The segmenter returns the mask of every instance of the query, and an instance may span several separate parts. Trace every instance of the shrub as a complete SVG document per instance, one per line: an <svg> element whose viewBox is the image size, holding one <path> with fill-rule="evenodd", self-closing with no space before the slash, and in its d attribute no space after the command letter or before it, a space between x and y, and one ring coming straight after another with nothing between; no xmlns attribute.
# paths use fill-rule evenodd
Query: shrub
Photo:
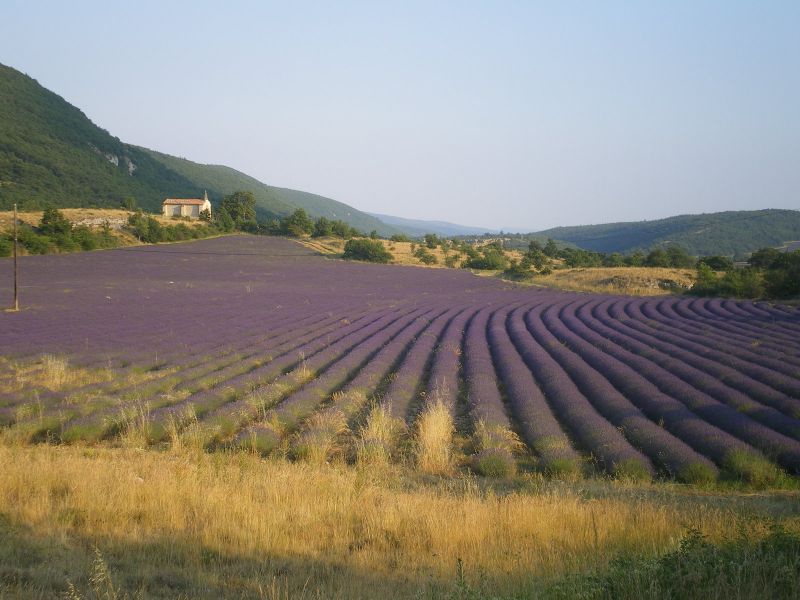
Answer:
<svg viewBox="0 0 800 600"><path fill-rule="evenodd" d="M464 264L465 268L470 268L482 270L505 270L508 264L508 259L502 252L492 247L488 247L483 250L482 255L475 256L467 259Z"/></svg>
<svg viewBox="0 0 800 600"><path fill-rule="evenodd" d="M381 241L377 240L363 239L353 239L348 241L345 245L343 258L351 260L357 260L380 263L390 263L392 256L385 248Z"/></svg>

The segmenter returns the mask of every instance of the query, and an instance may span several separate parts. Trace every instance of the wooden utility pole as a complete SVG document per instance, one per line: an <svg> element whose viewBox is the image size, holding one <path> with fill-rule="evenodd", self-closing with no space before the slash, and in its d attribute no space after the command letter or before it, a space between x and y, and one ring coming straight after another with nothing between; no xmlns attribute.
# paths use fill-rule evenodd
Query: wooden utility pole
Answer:
<svg viewBox="0 0 800 600"><path fill-rule="evenodd" d="M14 232L13 259L14 267L13 265L14 273L14 305L12 309L14 311L19 311L18 284L18 254L17 247L18 243L17 222L17 204L14 202Z"/></svg>

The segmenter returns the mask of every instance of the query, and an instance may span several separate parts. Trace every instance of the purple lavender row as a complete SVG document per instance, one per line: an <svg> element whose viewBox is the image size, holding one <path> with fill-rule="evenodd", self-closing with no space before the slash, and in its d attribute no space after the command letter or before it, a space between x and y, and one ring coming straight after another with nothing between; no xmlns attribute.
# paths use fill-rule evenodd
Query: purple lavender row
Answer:
<svg viewBox="0 0 800 600"><path fill-rule="evenodd" d="M225 385L195 394L176 405L155 411L154 415L156 422L161 424L162 437L169 419L179 417L186 405L191 405L199 417L228 403L231 411L239 409L237 400L247 401L241 394L254 390L279 376L284 372L302 363L305 356L305 367L314 373L323 369L338 356L371 337L404 315L407 311L389 311L368 317L368 323L356 323L338 330L335 337L315 340L269 363L264 367L226 381ZM222 413L227 417L228 409L223 409Z"/></svg>
<svg viewBox="0 0 800 600"><path fill-rule="evenodd" d="M741 310L753 317L760 318L764 323L773 324L779 326L785 326L787 330L791 330L800 333L800 323L798 323L798 317L800 317L796 308L791 312L777 309L776 307L763 302L739 302L738 305Z"/></svg>
<svg viewBox="0 0 800 600"><path fill-rule="evenodd" d="M711 397L646 359L637 355L596 333L575 315L576 301L561 310L560 322L550 320L546 310L545 321L556 335L567 342L571 348L601 373L638 406L652 419L662 421L668 430L700 452L724 466L731 464L730 453L750 453L750 448L739 444L739 440L764 452L792 472L800 472L800 443L776 432ZM720 435L721 430L735 437Z"/></svg>
<svg viewBox="0 0 800 600"><path fill-rule="evenodd" d="M608 306L608 316L619 324L615 329L623 326L625 334L672 357L707 373L726 385L740 391L755 400L772 407L793 418L800 418L800 403L770 387L723 364L688 351L664 340L662 332L644 324L644 318L640 316L640 319L631 318L626 310L633 310L631 301L614 300Z"/></svg>
<svg viewBox="0 0 800 600"><path fill-rule="evenodd" d="M504 387L517 424L526 443L537 455L545 472L553 473L580 472L581 458L560 426L543 393L511 341L507 328L507 322L511 307L505 307L491 314L488 326L487 335L495 366Z"/></svg>
<svg viewBox="0 0 800 600"><path fill-rule="evenodd" d="M541 343L528 327L523 319L526 308L513 310L507 322L508 333L517 350L544 392L549 405L571 435L593 459L597 461L599 467L611 474L628 474L652 476L655 472L648 458L632 446L620 431L631 428L628 417L637 418L636 411L609 411L613 406L601 405L611 416L611 423L599 412L573 382L563 367L545 347L552 345L552 341ZM542 328L533 323L539 316L532 313L528 316L533 324L532 330L538 334L542 333Z"/></svg>
<svg viewBox="0 0 800 600"><path fill-rule="evenodd" d="M244 430L237 436L237 444L246 446L255 442L255 446L261 453L268 454L276 447L287 432L296 429L300 422L313 413L322 402L338 389L342 387L353 373L358 371L379 349L407 327L422 313L423 309L418 309L399 317L388 317L392 320L331 364L317 377L290 395L274 408L270 410L263 421Z"/></svg>
<svg viewBox="0 0 800 600"><path fill-rule="evenodd" d="M44 393L40 397L46 409L44 413L49 414L53 411L63 411L62 406L66 401L66 405L73 405L80 404L84 416L80 424L82 429L86 420L91 421L93 417L85 415L86 411L93 409L92 405L106 407L103 412L95 417L105 417L116 409L122 410L132 401L149 401L154 408L163 404L155 395L166 392L181 382L197 376L198 372L208 367L213 369L213 361L208 361L207 356L194 357L194 362L200 363L197 367L177 373L171 373L164 377L149 381L143 384L139 383L130 385L116 385L117 381L112 381L110 385L102 384L92 384L79 389L69 391L66 395L54 392ZM69 419L75 419L79 415L74 411L69 415ZM95 396L94 401L90 401L86 396ZM76 403L73 398L81 398L80 402ZM97 428L90 429L97 432Z"/></svg>
<svg viewBox="0 0 800 600"><path fill-rule="evenodd" d="M718 379L699 369L691 363L687 363L648 344L647 339L636 331L609 317L608 310L611 300L593 300L580 308L576 314L585 325L616 344L636 355L653 363L674 377L726 404L739 413L745 414L773 429L794 438L800 437L800 420L792 418L777 410L754 400L740 391L725 384Z"/></svg>
<svg viewBox="0 0 800 600"><path fill-rule="evenodd" d="M429 363L435 347L440 340L443 332L455 316L465 309L456 308L450 310L444 315L433 322L417 339L400 366L395 377L389 385L383 397L382 402L393 418L403 421L408 417L409 409L416 393L422 383L425 372L425 367Z"/></svg>
<svg viewBox="0 0 800 600"><path fill-rule="evenodd" d="M563 367L584 395L611 421L621 426L626 437L655 463L672 476L684 481L709 480L716 476L716 470L711 462L694 448L676 436L672 423L664 423L666 430L653 421L649 412L659 408L659 403L638 393L634 386L628 386L623 394L619 382L615 376L613 360L601 353L586 352L576 341L559 319L558 314L565 301L534 310L526 315L526 324L539 343L546 344L552 355ZM699 418L685 428L689 430L679 432L686 434L704 425ZM669 418L672 413L664 409L658 418ZM681 408L686 413L685 407L667 404L670 410ZM676 420L675 427L681 427L681 422ZM690 415L682 414L684 418Z"/></svg>
<svg viewBox="0 0 800 600"><path fill-rule="evenodd" d="M333 396L333 401L315 415L321 417L312 423L307 422L294 446L301 447L314 443L322 434L330 439L338 434L337 426L340 421L350 421L363 407L366 400L386 378L403 355L413 348L415 340L445 314L445 309L438 307L418 316L384 345L358 372L356 376Z"/></svg>
<svg viewBox="0 0 800 600"><path fill-rule="evenodd" d="M487 339L488 320L493 307L487 307L478 311L471 319L465 332L463 365L470 419L475 427L481 429L477 433L484 438L475 445L487 450L504 447L508 442L511 425L500 393Z"/></svg>
<svg viewBox="0 0 800 600"><path fill-rule="evenodd" d="M675 311L681 309L681 303L674 303L668 304L658 303L653 307L649 307L647 314L653 314L658 315L658 321L683 332L682 336L699 344L734 348L736 355L743 359L776 371L795 377L800 373L800 366L789 364L794 362L794 354L797 350L790 345L785 343L781 351L770 350L770 344L758 344L757 352L752 349L753 336L726 333L721 326L726 323L717 323L715 327L702 335L698 335L698 323L701 318L696 318L693 323L687 323L684 317Z"/></svg>
<svg viewBox="0 0 800 600"><path fill-rule="evenodd" d="M735 345L726 345L719 350L687 339L683 336L675 335L669 332L669 327L662 323L662 328L658 330L659 338L685 350L733 368L774 389L795 398L800 398L800 381L740 357L743 353L739 351ZM657 314L647 306L635 301L627 304L626 309L633 317L646 321L645 325L651 328L653 323L659 323Z"/></svg>
<svg viewBox="0 0 800 600"><path fill-rule="evenodd" d="M250 394L239 394L229 402L218 403L208 411L200 425L207 434L208 441L213 445L226 442L243 427L255 420L259 414L305 383L307 379L326 368L344 353L374 333L376 324L380 327L385 326L387 318L397 318L393 311L366 315L361 319L332 332L324 334L273 359L268 372L264 370L257 385L250 385L245 388ZM302 371L299 378L294 370L299 367Z"/></svg>
<svg viewBox="0 0 800 600"><path fill-rule="evenodd" d="M673 306L660 308L662 313L669 317L680 318L684 326L693 323L702 325L704 335L717 336L725 340L732 340L736 343L741 343L753 347L758 347L759 351L764 352L768 355L800 366L800 347L794 347L795 340L781 337L760 326L752 326L746 321L728 313L721 308L723 300L719 299L711 299L703 305L712 317L699 316L692 321L682 312L686 309L677 303Z"/></svg>
<svg viewBox="0 0 800 600"><path fill-rule="evenodd" d="M237 376L216 381L207 387L194 383L198 390L187 398L176 402L153 395L155 391L148 386L149 396L142 396L143 389L125 402L115 402L103 410L99 410L78 418L74 417L65 425L61 427L61 439L68 442L77 440L94 441L114 433L114 421L108 418L145 398L153 412L151 416L155 418L151 433L153 440L161 440L166 434L166 427L171 417L173 421L188 410L192 410L195 415L201 415L210 410L215 406L230 400L259 381L267 381L279 375L282 370L299 361L295 350L300 346L309 351L313 351L313 342L317 342L318 347L326 345L329 340L327 331L312 333L299 339L292 340L275 349L272 359L260 366ZM304 346L302 343L304 339L310 339ZM356 322L354 326L359 327L360 323Z"/></svg>
<svg viewBox="0 0 800 600"><path fill-rule="evenodd" d="M39 400L47 409L45 413L57 408L63 403L74 404L76 399L80 399L80 403L83 408L91 408L90 398L94 397L102 404L108 403L104 400L110 396L121 399L145 399L155 403L154 395L164 393L170 390L180 390L184 386L198 386L198 378L207 372L217 370L221 361L237 361L247 359L248 355L243 356L237 353L237 348L229 347L214 360L209 360L209 356L185 353L181 361L170 365L164 376L149 380L145 383L126 384L125 378L130 374L129 370L114 371L115 378L108 382L94 383L64 392L52 391L37 391ZM261 343L283 334L295 324L261 335ZM257 354L266 356L265 348L260 348L249 355ZM315 327L320 321L313 320L309 328ZM238 362L243 368L247 365L242 362ZM184 370L175 372L176 367Z"/></svg>
<svg viewBox="0 0 800 600"><path fill-rule="evenodd" d="M476 308L470 308L455 316L448 324L432 356L430 375L426 387L425 404L429 405L436 402L442 402L455 416L455 407L458 400L462 353L462 343L467 323L476 312Z"/></svg>

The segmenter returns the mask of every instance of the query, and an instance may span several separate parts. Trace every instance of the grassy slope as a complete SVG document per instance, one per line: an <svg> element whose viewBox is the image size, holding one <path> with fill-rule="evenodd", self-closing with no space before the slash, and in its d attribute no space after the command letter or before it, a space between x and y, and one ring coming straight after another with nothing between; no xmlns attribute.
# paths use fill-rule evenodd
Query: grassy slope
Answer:
<svg viewBox="0 0 800 600"><path fill-rule="evenodd" d="M742 256L759 248L767 246L778 246L787 241L800 239L800 211L770 209L755 211L732 211L698 215L684 215L651 221L615 223L572 227L560 227L543 231L538 234L570 242L582 248L607 252L624 252L662 245L679 244L695 255L711 255L718 254Z"/></svg>

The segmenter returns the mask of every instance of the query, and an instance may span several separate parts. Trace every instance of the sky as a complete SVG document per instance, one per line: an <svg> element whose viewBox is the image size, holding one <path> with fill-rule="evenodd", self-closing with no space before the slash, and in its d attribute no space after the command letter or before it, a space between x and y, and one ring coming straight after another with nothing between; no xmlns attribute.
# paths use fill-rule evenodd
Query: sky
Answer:
<svg viewBox="0 0 800 600"><path fill-rule="evenodd" d="M227 164L268 184L318 193L370 212L514 230L538 230L554 226L652 219L679 214L767 208L800 208L800 3L796 1L683 0L474 2L258 2L148 1L124 2L0 0L0 62L24 72L83 110L90 119L124 141L204 163Z"/></svg>

